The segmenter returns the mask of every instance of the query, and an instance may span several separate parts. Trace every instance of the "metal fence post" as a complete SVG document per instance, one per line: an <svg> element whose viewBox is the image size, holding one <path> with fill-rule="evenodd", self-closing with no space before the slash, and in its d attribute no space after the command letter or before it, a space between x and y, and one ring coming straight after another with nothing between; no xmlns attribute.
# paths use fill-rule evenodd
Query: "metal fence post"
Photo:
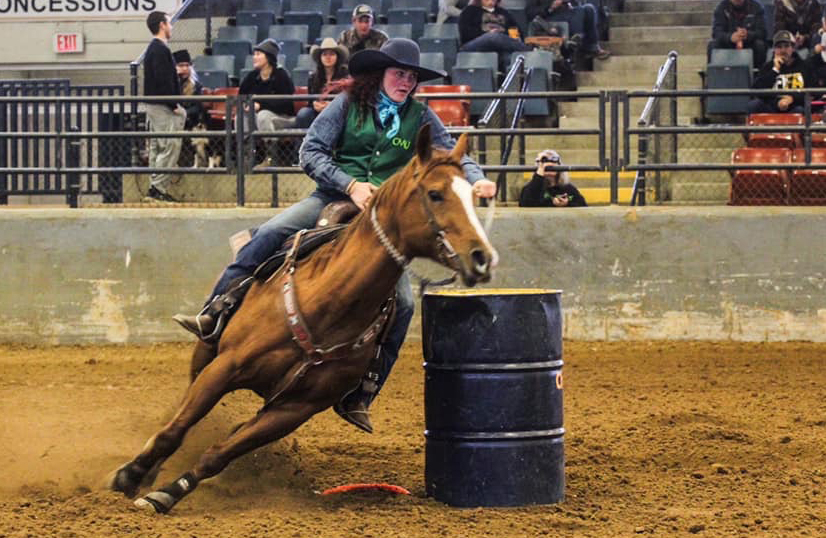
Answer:
<svg viewBox="0 0 826 538"><path fill-rule="evenodd" d="M7 173L0 173L0 205L8 205L8 200L9 178ZM4 137L0 142L0 164L4 167L8 166L8 146L9 140ZM7 103L0 103L0 132L7 132L9 128L7 124ZM0 96L6 96L7 92L4 88L0 88Z"/></svg>
<svg viewBox="0 0 826 538"><path fill-rule="evenodd" d="M598 139L599 164L603 170L607 170L609 164L606 155L606 105L608 98L606 91L601 91L598 99L599 107L598 114L599 120L599 129L600 133Z"/></svg>
<svg viewBox="0 0 826 538"><path fill-rule="evenodd" d="M811 135L812 113L811 107L812 103L812 95L808 92L804 94L804 110L805 124L806 128L803 134L805 161L807 165L811 164L812 139Z"/></svg>
<svg viewBox="0 0 826 538"><path fill-rule="evenodd" d="M79 205L79 199L81 184L80 173L76 171L70 171L66 174L67 182L67 189L68 191L67 198L70 208L77 208ZM66 168L71 169L76 169L80 167L81 155L81 140L74 137L70 137L66 149ZM81 130L76 126L72 126L69 132L78 132Z"/></svg>
<svg viewBox="0 0 826 538"><path fill-rule="evenodd" d="M619 157L619 99L623 92L617 91L610 91L610 112L611 116L610 125L611 140L610 155L610 203L615 206L618 202L618 191L620 162Z"/></svg>
<svg viewBox="0 0 826 538"><path fill-rule="evenodd" d="M235 124L236 132L236 197L237 195L236 203L239 207L245 205L245 170L247 162L247 150L244 129L246 110L250 102L247 95L240 95L234 98L237 99L236 118ZM250 138L254 152L255 143L254 139Z"/></svg>

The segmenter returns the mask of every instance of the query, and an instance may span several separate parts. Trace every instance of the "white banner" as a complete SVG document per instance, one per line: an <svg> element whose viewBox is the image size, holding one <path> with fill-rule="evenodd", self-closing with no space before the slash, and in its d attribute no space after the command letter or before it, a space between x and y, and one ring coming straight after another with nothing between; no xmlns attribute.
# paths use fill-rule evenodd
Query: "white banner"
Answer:
<svg viewBox="0 0 826 538"><path fill-rule="evenodd" d="M153 11L161 11L172 14L176 11L180 4L180 0L0 0L0 21L11 19L46 20L70 20L79 21L91 19L108 19L143 18Z"/></svg>

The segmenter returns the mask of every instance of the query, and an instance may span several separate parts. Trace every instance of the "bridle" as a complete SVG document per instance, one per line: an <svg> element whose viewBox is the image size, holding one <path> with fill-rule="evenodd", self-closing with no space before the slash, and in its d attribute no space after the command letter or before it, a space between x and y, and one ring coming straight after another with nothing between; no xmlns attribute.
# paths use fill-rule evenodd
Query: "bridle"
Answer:
<svg viewBox="0 0 826 538"><path fill-rule="evenodd" d="M418 180L420 174L426 174L436 167L446 165L455 167L461 170L461 166L453 160L441 159L431 161L424 170L418 169L413 172L413 179L417 184L417 190L427 218L428 225L434 237L438 250L438 257L444 264L453 270L453 274L446 279L434 281L419 274L410 267L411 260L406 257L394 246L377 219L376 204L372 204L370 218L374 231L379 241L394 261L413 278L419 282L420 296L428 286L442 286L455 282L459 271L466 272L466 267L447 237L443 227L438 224L431 202L423 186Z"/></svg>

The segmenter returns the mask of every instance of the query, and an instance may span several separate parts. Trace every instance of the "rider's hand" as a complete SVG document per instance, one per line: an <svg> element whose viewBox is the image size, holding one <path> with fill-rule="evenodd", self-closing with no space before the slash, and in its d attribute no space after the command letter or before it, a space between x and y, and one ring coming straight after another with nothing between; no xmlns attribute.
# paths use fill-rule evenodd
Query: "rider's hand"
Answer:
<svg viewBox="0 0 826 538"><path fill-rule="evenodd" d="M777 101L777 106L780 111L787 111L792 104L794 100L793 96L785 95Z"/></svg>
<svg viewBox="0 0 826 538"><path fill-rule="evenodd" d="M368 182L359 182L357 181L351 184L348 194L352 200L360 210L364 210L372 197L373 193L377 190L377 187Z"/></svg>
<svg viewBox="0 0 826 538"><path fill-rule="evenodd" d="M481 179L472 184L474 195L481 198L490 198L494 197L497 191L497 187L495 183L489 180L485 179Z"/></svg>

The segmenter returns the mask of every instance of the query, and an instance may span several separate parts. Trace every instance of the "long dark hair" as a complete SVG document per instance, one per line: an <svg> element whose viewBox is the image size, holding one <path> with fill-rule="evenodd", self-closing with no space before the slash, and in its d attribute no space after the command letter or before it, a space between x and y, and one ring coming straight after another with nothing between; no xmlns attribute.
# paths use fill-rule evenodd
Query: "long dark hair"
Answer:
<svg viewBox="0 0 826 538"><path fill-rule="evenodd" d="M360 123L364 121L370 114L372 108L376 105L383 80L384 73L387 68L383 68L378 70L353 76L330 83L329 87L335 86L335 88L348 92L349 96L350 104L356 106L358 110ZM415 94L418 84L411 91L409 95L410 99Z"/></svg>
<svg viewBox="0 0 826 538"><path fill-rule="evenodd" d="M336 54L336 62L333 67L333 72L334 74L338 72L344 64L342 55L337 51L333 49L325 49L327 50L333 50ZM323 48L319 53L316 62L316 68L315 72L319 74L323 77L325 73L325 67L321 61L321 57L324 51Z"/></svg>

